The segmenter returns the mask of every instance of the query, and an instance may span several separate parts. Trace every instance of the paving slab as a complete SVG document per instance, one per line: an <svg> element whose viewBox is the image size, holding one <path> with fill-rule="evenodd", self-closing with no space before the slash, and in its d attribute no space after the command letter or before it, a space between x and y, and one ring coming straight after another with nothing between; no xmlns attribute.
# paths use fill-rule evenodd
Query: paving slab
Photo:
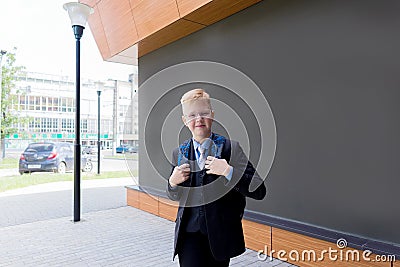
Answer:
<svg viewBox="0 0 400 267"><path fill-rule="evenodd" d="M71 184L57 183L31 187L11 192L0 194L0 266L179 266L178 259L172 260L172 256L174 229L174 222L126 205L126 190L124 186L132 183L132 178L121 178L115 179L95 180L85 183L82 190L82 214L80 222L72 223L72 188L68 189ZM276 260L272 262L259 260L256 252L248 249L245 253L231 260L230 266L295 266Z"/></svg>

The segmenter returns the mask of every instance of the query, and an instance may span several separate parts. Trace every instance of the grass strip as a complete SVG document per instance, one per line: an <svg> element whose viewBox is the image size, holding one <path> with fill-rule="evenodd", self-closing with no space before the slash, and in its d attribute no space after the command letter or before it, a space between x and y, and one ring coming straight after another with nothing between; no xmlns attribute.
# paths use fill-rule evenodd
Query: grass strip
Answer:
<svg viewBox="0 0 400 267"><path fill-rule="evenodd" d="M33 185L56 182L67 181L73 181L73 173L69 173L63 174L43 172L41 173L37 173L20 175L12 176L0 177L0 192L3 192L9 190L21 188ZM99 175L95 173L87 173L83 172L81 175L81 179L85 180L102 179L114 178L131 177L130 171L112 171L110 172L104 172ZM132 176L137 176L138 172L137 171L132 171Z"/></svg>

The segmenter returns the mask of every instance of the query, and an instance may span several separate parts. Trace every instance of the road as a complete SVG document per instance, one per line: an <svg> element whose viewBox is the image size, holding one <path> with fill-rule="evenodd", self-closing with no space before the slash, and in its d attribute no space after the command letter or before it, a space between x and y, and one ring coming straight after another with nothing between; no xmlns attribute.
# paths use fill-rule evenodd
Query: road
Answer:
<svg viewBox="0 0 400 267"><path fill-rule="evenodd" d="M123 158L111 158L111 151L105 151L101 161L101 172L118 171L125 171L129 170L132 171L138 169L138 161L130 159L131 160L126 160ZM18 165L10 169L4 169L0 170L0 176L6 176L19 175L18 170ZM19 158L22 151L18 150L8 151L7 157ZM94 164L92 172L97 172L97 155L93 155L92 158Z"/></svg>
<svg viewBox="0 0 400 267"><path fill-rule="evenodd" d="M6 150L6 157L17 158L19 158L21 154L24 150L25 149L8 148ZM112 151L111 149L107 149L105 150L101 150L101 153L106 157L111 157L112 155ZM120 155L122 154L118 154L116 155Z"/></svg>

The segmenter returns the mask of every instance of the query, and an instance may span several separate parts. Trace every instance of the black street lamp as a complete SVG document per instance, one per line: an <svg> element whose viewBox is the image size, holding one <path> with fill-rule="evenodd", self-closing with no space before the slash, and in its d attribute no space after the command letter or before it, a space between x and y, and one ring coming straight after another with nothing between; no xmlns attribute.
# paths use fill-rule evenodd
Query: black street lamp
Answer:
<svg viewBox="0 0 400 267"><path fill-rule="evenodd" d="M103 89L104 84L102 82L98 82L96 83L97 87L98 105L98 142L97 140L98 159L97 174L100 174L100 166L101 156L100 158L101 146L101 127L100 104L100 99L101 93Z"/></svg>
<svg viewBox="0 0 400 267"><path fill-rule="evenodd" d="M68 12L71 22L76 41L76 99L75 122L75 135L74 158L74 219L73 217L74 222L80 221L81 195L81 190L80 186L81 182L81 143L80 136L81 138L80 127L80 40L82 36L84 28L85 28L88 16L94 12L93 8L81 3L73 2L63 4L63 8Z"/></svg>

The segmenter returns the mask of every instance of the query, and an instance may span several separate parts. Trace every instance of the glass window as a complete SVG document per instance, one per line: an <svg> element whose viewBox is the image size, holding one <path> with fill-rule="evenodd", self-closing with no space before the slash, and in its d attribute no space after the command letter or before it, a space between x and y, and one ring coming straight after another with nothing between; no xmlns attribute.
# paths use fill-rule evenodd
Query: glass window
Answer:
<svg viewBox="0 0 400 267"><path fill-rule="evenodd" d="M20 95L19 98L20 110L25 110L26 106L25 108L25 97L27 96L23 95Z"/></svg>
<svg viewBox="0 0 400 267"><path fill-rule="evenodd" d="M52 121L52 127L54 132L57 132L58 130L58 119L57 118L53 118Z"/></svg>
<svg viewBox="0 0 400 267"><path fill-rule="evenodd" d="M47 109L47 98L46 97L42 97L41 105L42 105L41 109L42 111L46 111Z"/></svg>
<svg viewBox="0 0 400 267"><path fill-rule="evenodd" d="M21 104L25 105L26 101L25 97L26 99L26 96L24 95L20 95L20 104Z"/></svg>
<svg viewBox="0 0 400 267"><path fill-rule="evenodd" d="M53 98L53 111L58 111L59 109L59 99L57 98Z"/></svg>
<svg viewBox="0 0 400 267"><path fill-rule="evenodd" d="M81 120L81 131L85 133L89 132L88 131L87 129L88 125L88 120L84 119L85 120Z"/></svg>
<svg viewBox="0 0 400 267"><path fill-rule="evenodd" d="M40 110L41 107L40 102L41 97L40 96L36 96L35 99L35 110Z"/></svg>
<svg viewBox="0 0 400 267"><path fill-rule="evenodd" d="M33 96L29 96L29 100L28 107L29 110L34 110L35 101L35 97Z"/></svg>
<svg viewBox="0 0 400 267"><path fill-rule="evenodd" d="M66 98L62 98L61 101L61 110L62 112L66 112L67 110L67 100Z"/></svg>
<svg viewBox="0 0 400 267"><path fill-rule="evenodd" d="M53 98L49 97L48 100L48 111L53 111L53 106L52 108L53 104Z"/></svg>
<svg viewBox="0 0 400 267"><path fill-rule="evenodd" d="M70 132L74 132L75 122L75 120L74 119L70 119Z"/></svg>
<svg viewBox="0 0 400 267"><path fill-rule="evenodd" d="M49 118L47 118L46 123L46 132L51 132L52 131L51 126L51 119Z"/></svg>
<svg viewBox="0 0 400 267"><path fill-rule="evenodd" d="M51 144L31 144L27 147L26 151L29 150L34 150L38 152L49 152L53 150L54 146Z"/></svg>
<svg viewBox="0 0 400 267"><path fill-rule="evenodd" d="M73 112L73 108L74 104L73 103L73 99L71 98L68 99L67 108L67 112Z"/></svg>

